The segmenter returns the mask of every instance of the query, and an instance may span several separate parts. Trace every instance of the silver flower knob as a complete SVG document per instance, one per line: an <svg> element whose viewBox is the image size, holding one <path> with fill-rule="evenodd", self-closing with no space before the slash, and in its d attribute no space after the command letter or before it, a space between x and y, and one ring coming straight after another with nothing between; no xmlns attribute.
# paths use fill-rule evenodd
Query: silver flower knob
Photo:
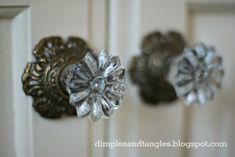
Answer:
<svg viewBox="0 0 235 157"><path fill-rule="evenodd" d="M215 49L213 47L202 44L199 44L194 47L190 49L189 48L185 48L183 55L174 65L176 70L172 72L173 78L171 75L171 80L174 87L178 96L183 99L186 105L190 105L195 104L204 105L208 100L212 100L216 91L221 87L221 83L224 72L222 65L222 58L215 53Z"/></svg>
<svg viewBox="0 0 235 157"><path fill-rule="evenodd" d="M101 117L108 118L111 116L114 110L118 109L122 101L123 95L126 88L126 82L125 77L126 69L122 67L120 61L119 57L109 55L106 51L102 51L97 54L88 52L82 60L78 63L71 65L68 70L65 81L66 89L69 94L69 98L70 104L76 108L78 118L79 117L84 117L90 114L90 118L93 122L99 120Z"/></svg>

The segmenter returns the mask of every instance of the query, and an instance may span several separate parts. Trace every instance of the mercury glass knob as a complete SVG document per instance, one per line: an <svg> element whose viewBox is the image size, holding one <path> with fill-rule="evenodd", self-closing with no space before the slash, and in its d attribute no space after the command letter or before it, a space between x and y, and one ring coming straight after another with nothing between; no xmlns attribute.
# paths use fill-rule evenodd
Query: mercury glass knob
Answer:
<svg viewBox="0 0 235 157"><path fill-rule="evenodd" d="M126 88L125 75L126 69L122 67L120 61L119 57L110 55L104 50L97 54L89 52L86 55L81 61L75 64L70 66L67 70L64 71L66 79L65 78L66 89L69 94L69 101L76 109L78 117L84 117L90 114L90 118L93 122L99 120L101 117L108 118L111 116L114 110L118 109L122 101L123 95Z"/></svg>
<svg viewBox="0 0 235 157"><path fill-rule="evenodd" d="M224 74L222 63L222 57L218 56L215 51L214 47L206 45L202 43L198 44L192 48L185 48L182 57L176 61L177 62L173 65L173 69L170 74L170 79L174 87L179 98L183 99L186 105L198 104L202 106L208 101L213 99L216 92L221 86L221 82Z"/></svg>

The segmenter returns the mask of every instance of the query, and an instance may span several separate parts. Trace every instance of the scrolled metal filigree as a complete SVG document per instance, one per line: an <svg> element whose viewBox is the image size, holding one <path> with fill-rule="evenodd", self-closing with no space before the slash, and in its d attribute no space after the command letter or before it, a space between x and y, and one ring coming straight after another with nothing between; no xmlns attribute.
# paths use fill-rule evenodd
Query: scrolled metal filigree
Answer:
<svg viewBox="0 0 235 157"><path fill-rule="evenodd" d="M139 86L140 94L144 101L150 104L157 104L163 102L169 102L174 101L177 97L176 93L173 86L169 82L167 78L171 63L174 58L182 54L185 46L185 41L183 37L179 33L171 31L165 34L159 32L155 32L151 33L144 37L141 46L141 50L142 54L133 58L130 67L130 73L132 81Z"/></svg>
<svg viewBox="0 0 235 157"><path fill-rule="evenodd" d="M69 104L69 99L67 91L64 88L63 82L59 81L64 68L71 64L78 62L83 58L90 49L86 42L80 38L74 37L69 37L66 43L59 37L55 36L53 37L49 37L42 39L32 52L35 58L35 61L27 64L22 77L23 87L25 94L33 96L33 106L36 111L40 113L41 116L49 118L58 118L64 115L72 116L76 115L76 111L74 107Z"/></svg>

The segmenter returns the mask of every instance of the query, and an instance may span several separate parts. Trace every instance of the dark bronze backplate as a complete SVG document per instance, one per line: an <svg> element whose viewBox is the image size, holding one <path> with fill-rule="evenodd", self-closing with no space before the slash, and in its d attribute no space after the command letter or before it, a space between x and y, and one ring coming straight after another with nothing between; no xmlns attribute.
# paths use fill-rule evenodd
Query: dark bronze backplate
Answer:
<svg viewBox="0 0 235 157"><path fill-rule="evenodd" d="M166 77L168 74L171 63L174 58L178 56L182 53L185 46L185 41L179 33L171 31L166 34L162 34L159 32L155 32L151 33L144 37L141 46L141 51L142 51L141 55L134 57L131 62L130 69L130 73L132 81L139 86L139 91L141 96L144 101L150 104L157 104L167 102L171 102L177 99L175 91L172 85L168 82Z"/></svg>
<svg viewBox="0 0 235 157"><path fill-rule="evenodd" d="M64 115L72 116L76 114L75 108L69 104L68 95L62 86L60 79L61 73L65 67L76 62L80 61L90 49L86 42L80 38L74 37L69 37L66 43L59 37L54 37L49 37L42 39L33 51L33 56L34 54L36 60L34 62L28 63L24 71L22 78L24 92L28 95L31 95L33 98L33 106L36 111L40 113L41 116L49 118L58 118Z"/></svg>

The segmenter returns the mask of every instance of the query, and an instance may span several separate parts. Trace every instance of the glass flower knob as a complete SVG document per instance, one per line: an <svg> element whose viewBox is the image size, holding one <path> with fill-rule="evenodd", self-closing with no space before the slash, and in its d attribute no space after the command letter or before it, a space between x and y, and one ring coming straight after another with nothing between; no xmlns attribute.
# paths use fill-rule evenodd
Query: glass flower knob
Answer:
<svg viewBox="0 0 235 157"><path fill-rule="evenodd" d="M65 86L67 91L69 95L69 101L76 109L78 117L84 117L89 115L92 121L97 121L102 117L109 118L116 109L118 109L122 101L123 95L126 88L126 82L125 77L126 69L122 67L120 61L119 57L109 55L107 51L102 51L97 54L90 52L86 53L85 57L78 63L73 64L68 67L66 76L65 80Z"/></svg>
<svg viewBox="0 0 235 157"><path fill-rule="evenodd" d="M216 91L221 87L221 83L224 72L222 65L222 58L216 54L215 50L213 47L205 45L201 43L197 45L192 48L185 48L183 55L178 61L174 64L175 70L172 70L170 78L172 83L175 88L178 97L183 99L186 105L198 104L202 106L208 101L213 99Z"/></svg>

